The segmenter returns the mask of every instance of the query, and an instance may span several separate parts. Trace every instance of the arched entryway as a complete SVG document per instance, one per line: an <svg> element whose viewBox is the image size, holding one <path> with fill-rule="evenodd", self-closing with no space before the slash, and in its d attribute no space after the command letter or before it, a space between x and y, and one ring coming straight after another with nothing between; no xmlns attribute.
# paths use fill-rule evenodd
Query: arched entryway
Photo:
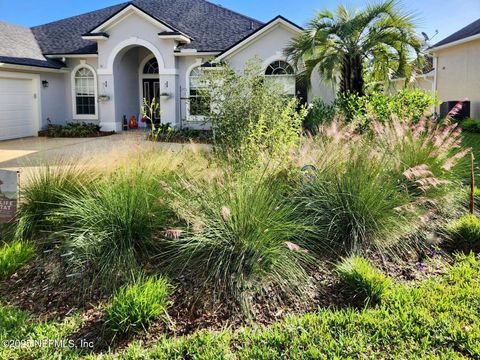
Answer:
<svg viewBox="0 0 480 360"><path fill-rule="evenodd" d="M143 100L145 97L148 104L155 98L156 103L160 105L160 77L159 70L161 62L157 58L149 49L143 46L134 45L130 45L120 51L116 56L113 63L113 71L115 102L115 110L116 118L125 118L129 121L134 115L140 127L147 127L147 122L141 122ZM160 124L160 110L155 115L155 122Z"/></svg>

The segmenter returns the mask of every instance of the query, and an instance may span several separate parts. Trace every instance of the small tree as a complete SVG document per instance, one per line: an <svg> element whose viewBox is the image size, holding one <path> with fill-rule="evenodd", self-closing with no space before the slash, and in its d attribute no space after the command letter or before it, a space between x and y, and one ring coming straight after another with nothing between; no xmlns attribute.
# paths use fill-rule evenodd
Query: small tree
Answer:
<svg viewBox="0 0 480 360"><path fill-rule="evenodd" d="M159 102L154 98L152 99L150 103L149 104L146 98L144 98L143 101L142 109L142 113L144 118L150 121L150 130L149 139L152 140L155 138L155 133L156 129L154 120L155 118L155 114L157 114L159 110Z"/></svg>
<svg viewBox="0 0 480 360"><path fill-rule="evenodd" d="M230 66L222 66L206 72L204 81L209 85L204 90L212 100L211 110L207 120L211 122L214 133L214 143L215 151L221 158L245 164L255 163L263 154L280 160L299 140L302 121L306 114L305 108L299 108L299 104L296 98L286 95L282 84L276 82L266 78L262 75L261 68L257 60L251 60L245 67L244 73L238 74Z"/></svg>

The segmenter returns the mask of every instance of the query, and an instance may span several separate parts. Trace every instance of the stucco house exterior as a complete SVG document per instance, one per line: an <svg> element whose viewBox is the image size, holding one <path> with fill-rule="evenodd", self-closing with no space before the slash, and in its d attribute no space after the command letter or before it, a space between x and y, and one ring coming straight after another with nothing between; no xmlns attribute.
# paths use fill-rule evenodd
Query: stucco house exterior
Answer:
<svg viewBox="0 0 480 360"><path fill-rule="evenodd" d="M284 59L283 50L301 28L280 15L267 24L203 0L137 0L28 29L0 21L0 140L33 136L49 122L60 124L73 121L98 122L105 131L122 131L123 117L140 116L143 98L160 100L161 122L180 127L202 128L206 126L202 114L198 92L198 77L205 68L201 66L208 62L226 62L240 72L249 60L256 56L262 63L265 76L273 76L286 85L286 91L294 95L301 90L296 86L294 68ZM333 99L334 90L315 81L315 86L301 97L324 96L327 100Z"/></svg>
<svg viewBox="0 0 480 360"><path fill-rule="evenodd" d="M430 50L433 57L434 67L434 88L441 102L456 101L468 99L471 103L471 117L480 119L480 19L479 19L434 45Z"/></svg>

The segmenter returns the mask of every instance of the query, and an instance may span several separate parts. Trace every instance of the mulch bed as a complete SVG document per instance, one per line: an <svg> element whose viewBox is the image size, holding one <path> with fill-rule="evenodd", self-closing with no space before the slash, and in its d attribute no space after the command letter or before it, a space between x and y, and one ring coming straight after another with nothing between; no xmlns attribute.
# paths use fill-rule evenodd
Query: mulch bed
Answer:
<svg viewBox="0 0 480 360"><path fill-rule="evenodd" d="M55 138L93 138L110 136L115 134L117 132L113 131L101 131L94 133L90 134L87 136L69 136L65 135L59 136L50 136L48 130L42 130L38 132L38 136L40 137Z"/></svg>
<svg viewBox="0 0 480 360"><path fill-rule="evenodd" d="M215 307L206 306L205 299L199 299L189 287L189 280L185 278L177 279L175 292L172 299L174 305L169 310L169 316L173 326L160 321L154 324L146 333L124 336L114 336L105 329L102 308L109 297L98 292L83 293L80 286L73 281L66 281L59 259L50 254L43 254L34 261L6 280L0 282L0 299L17 308L30 311L35 320L62 320L73 313L80 313L84 321L83 325L71 339L92 341L95 345L94 351L117 350L125 348L132 339L140 340L145 346L155 343L162 335L175 336L189 335L200 329L219 331L226 328L237 329L247 325L268 325L281 320L290 315L299 315L322 308L364 307L363 299L354 299L342 285L335 274L333 264L319 259L319 263L326 264L323 269L311 274L312 284L305 297L306 301L299 303L285 301L281 306L271 304L271 297L255 298L254 315L250 321L241 316L240 312L229 308L223 304ZM411 282L421 280L440 273L443 263L452 261L450 257L442 251L432 248L419 257L415 253L410 259L386 264L389 275L399 282ZM272 288L272 295L276 291Z"/></svg>

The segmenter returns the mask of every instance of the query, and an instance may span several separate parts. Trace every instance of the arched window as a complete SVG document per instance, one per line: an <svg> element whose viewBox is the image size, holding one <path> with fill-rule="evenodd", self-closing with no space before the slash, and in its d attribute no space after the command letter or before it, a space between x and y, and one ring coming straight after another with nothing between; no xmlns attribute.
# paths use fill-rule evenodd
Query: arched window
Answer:
<svg viewBox="0 0 480 360"><path fill-rule="evenodd" d="M296 92L296 80L294 68L289 64L285 61L281 60L277 60L268 65L265 71L266 78L277 83L281 83L285 88L285 92L289 95L295 96Z"/></svg>
<svg viewBox="0 0 480 360"><path fill-rule="evenodd" d="M267 68L265 72L265 75L269 76L284 75L294 75L295 73L293 67L285 61L279 60L280 61L275 61L270 64Z"/></svg>
<svg viewBox="0 0 480 360"><path fill-rule="evenodd" d="M143 70L143 74L158 74L159 72L159 66L157 61L156 58L152 58L152 59L148 61L145 65Z"/></svg>
<svg viewBox="0 0 480 360"><path fill-rule="evenodd" d="M210 111L210 98L205 92L206 85L204 79L204 70L199 66L192 69L189 76L189 115L195 119L195 117L200 118L208 115Z"/></svg>
<svg viewBox="0 0 480 360"><path fill-rule="evenodd" d="M96 108L96 81L94 72L89 67L83 66L74 72L74 83L75 115L78 119L95 117L97 113Z"/></svg>

